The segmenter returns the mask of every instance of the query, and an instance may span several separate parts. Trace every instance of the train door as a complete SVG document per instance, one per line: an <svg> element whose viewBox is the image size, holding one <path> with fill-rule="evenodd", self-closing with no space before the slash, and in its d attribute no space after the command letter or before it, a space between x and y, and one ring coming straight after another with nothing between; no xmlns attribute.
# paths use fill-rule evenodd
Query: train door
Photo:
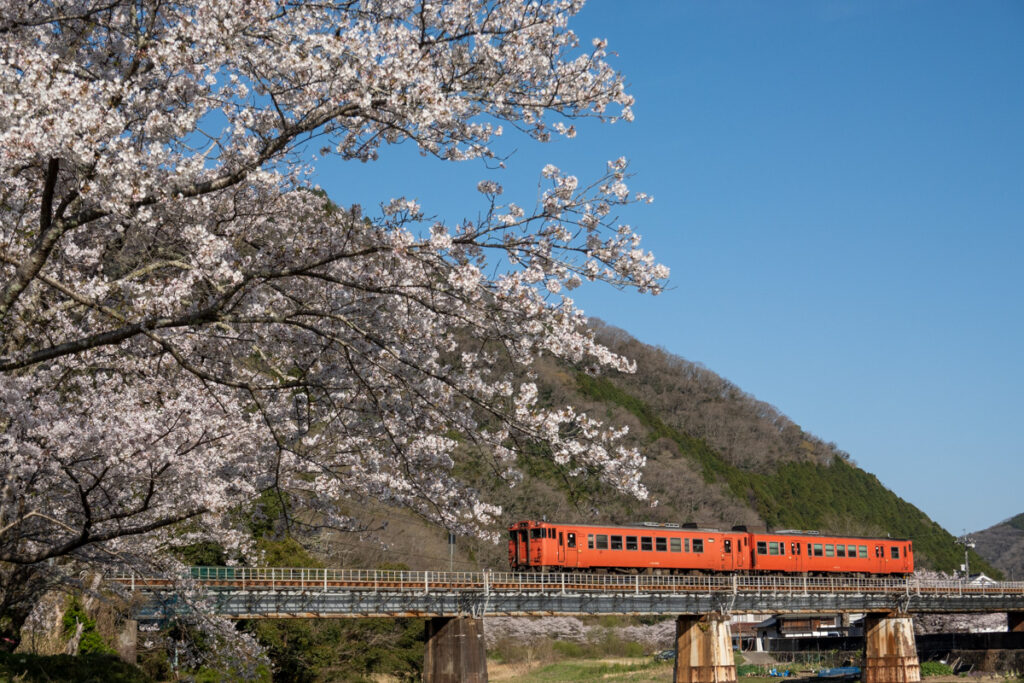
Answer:
<svg viewBox="0 0 1024 683"><path fill-rule="evenodd" d="M578 567L578 560L579 550L578 546L579 540L575 531L566 531L565 560L563 566L568 567Z"/></svg>
<svg viewBox="0 0 1024 683"><path fill-rule="evenodd" d="M565 565L565 545L564 530L558 530L557 543L557 561L559 565Z"/></svg>
<svg viewBox="0 0 1024 683"><path fill-rule="evenodd" d="M731 571L733 568L733 540L729 538L725 538L723 541L723 546L721 570L726 571Z"/></svg>
<svg viewBox="0 0 1024 683"><path fill-rule="evenodd" d="M734 569L741 570L748 568L746 559L749 557L748 539L744 536L735 538Z"/></svg>

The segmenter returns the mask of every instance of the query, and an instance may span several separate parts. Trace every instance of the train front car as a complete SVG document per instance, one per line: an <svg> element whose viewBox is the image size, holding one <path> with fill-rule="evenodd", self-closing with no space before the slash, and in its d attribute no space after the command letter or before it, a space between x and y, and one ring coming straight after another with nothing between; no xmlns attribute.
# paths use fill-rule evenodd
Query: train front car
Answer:
<svg viewBox="0 0 1024 683"><path fill-rule="evenodd" d="M787 574L874 576L905 575L913 572L913 549L911 541L899 539L825 536L813 531L787 531L768 533L750 533L752 567L756 573Z"/></svg>
<svg viewBox="0 0 1024 683"><path fill-rule="evenodd" d="M743 571L749 569L750 548L747 534L742 532L727 532L668 524L647 523L629 526L613 526L582 524L559 524L524 520L509 528L509 562L513 571L589 571L601 573L696 574Z"/></svg>
<svg viewBox="0 0 1024 683"><path fill-rule="evenodd" d="M565 564L565 550L567 543L575 544L575 536L567 539L563 528L560 532L555 525L546 522L530 521L522 521L509 527L509 561L512 571L527 571L544 572L563 568Z"/></svg>
<svg viewBox="0 0 1024 683"><path fill-rule="evenodd" d="M581 542L579 566L600 572L663 574L703 574L746 570L749 551L746 544L746 534L670 524L645 523L632 526L607 527L601 526L581 526L577 529Z"/></svg>

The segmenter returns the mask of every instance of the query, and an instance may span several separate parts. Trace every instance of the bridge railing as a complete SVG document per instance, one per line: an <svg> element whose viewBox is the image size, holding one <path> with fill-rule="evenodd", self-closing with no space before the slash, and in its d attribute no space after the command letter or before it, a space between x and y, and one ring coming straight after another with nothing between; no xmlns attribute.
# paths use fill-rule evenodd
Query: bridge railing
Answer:
<svg viewBox="0 0 1024 683"><path fill-rule="evenodd" d="M544 573L412 571L316 568L244 567L201 567L190 567L183 575L172 579L147 577L126 570L113 575L111 579L135 589L166 590L178 583L196 583L218 590L353 590L430 592L437 591L465 591L539 593L596 592L675 593L751 592L766 593L894 593L946 595L1000 595L1024 593L1024 582L1005 582L981 585L955 580L924 580L916 578L870 578L771 576L693 576Z"/></svg>

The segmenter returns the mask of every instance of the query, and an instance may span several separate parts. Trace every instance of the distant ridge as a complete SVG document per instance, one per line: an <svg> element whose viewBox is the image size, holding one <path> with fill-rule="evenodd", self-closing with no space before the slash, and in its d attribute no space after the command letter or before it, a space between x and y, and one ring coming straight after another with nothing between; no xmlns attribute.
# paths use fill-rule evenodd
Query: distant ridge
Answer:
<svg viewBox="0 0 1024 683"><path fill-rule="evenodd" d="M1002 571L1006 577L1016 580L1024 580L1024 512L984 530L978 531L972 534L976 544L976 551L994 566Z"/></svg>

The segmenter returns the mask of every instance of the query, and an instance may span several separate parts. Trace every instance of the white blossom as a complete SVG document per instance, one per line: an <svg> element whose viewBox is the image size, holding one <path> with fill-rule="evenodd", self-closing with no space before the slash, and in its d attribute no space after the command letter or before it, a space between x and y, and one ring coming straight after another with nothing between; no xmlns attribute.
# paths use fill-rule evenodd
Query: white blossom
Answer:
<svg viewBox="0 0 1024 683"><path fill-rule="evenodd" d="M543 439L567 469L595 471L606 483L642 498L640 453L621 447L623 434L567 407L537 405L537 387L507 370L508 359L521 374L541 355L627 372L632 363L596 343L580 310L559 293L591 279L657 293L669 272L640 247L637 234L609 219L613 209L630 201L626 159L616 160L589 184L546 164L537 207L498 203L502 186L485 179L476 188L486 196L474 222L427 221L419 200L400 196L372 213L332 205L311 183L307 146L346 162L371 162L402 141L442 160L491 159L504 122L542 141L553 131L572 138L574 118L630 119L632 101L599 40L584 52L566 22L582 1L450 0L443 2L280 3L275 0L53 0L0 0L0 473L0 581L13 580L9 568L27 565L45 573L131 562L171 571L167 548L212 538L237 556L253 552L238 513L264 491L288 492L324 524L345 527L346 499L368 497L414 510L454 530L493 538L500 510L456 476L460 434L512 484L516 482L514 443Z"/></svg>

